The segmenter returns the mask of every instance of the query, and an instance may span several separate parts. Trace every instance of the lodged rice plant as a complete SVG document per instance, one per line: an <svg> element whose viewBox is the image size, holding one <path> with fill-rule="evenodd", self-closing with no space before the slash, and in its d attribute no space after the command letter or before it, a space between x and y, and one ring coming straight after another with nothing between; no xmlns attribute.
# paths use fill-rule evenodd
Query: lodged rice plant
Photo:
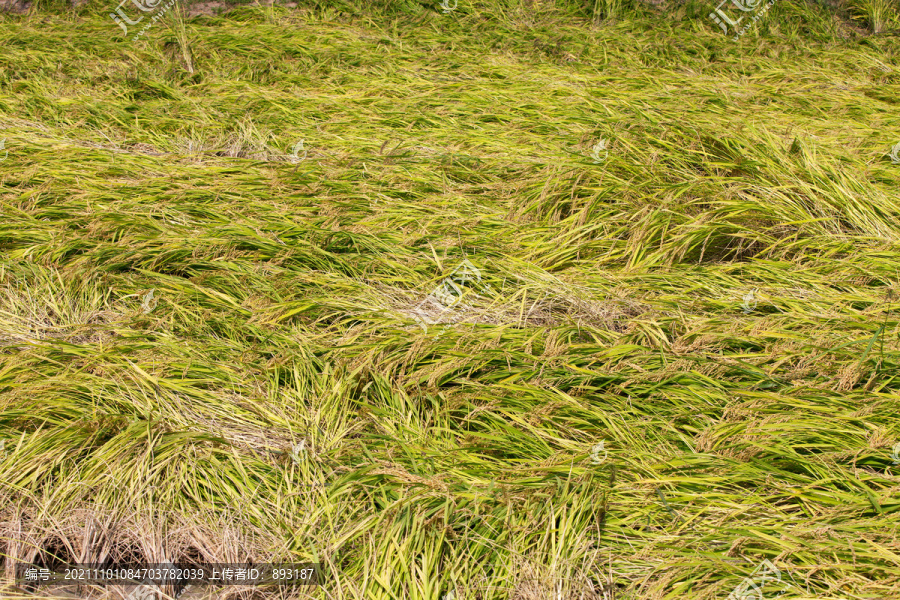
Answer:
<svg viewBox="0 0 900 600"><path fill-rule="evenodd" d="M900 45L898 15L889 3L837 7L787 0L774 3L559 1L340 2L181 4L80 4L35 0L0 15L0 597L177 598L507 599L883 599L900 597L900 416ZM154 564L318 564L315 586L45 585L19 577L18 564L58 571L70 564L131 562Z"/></svg>

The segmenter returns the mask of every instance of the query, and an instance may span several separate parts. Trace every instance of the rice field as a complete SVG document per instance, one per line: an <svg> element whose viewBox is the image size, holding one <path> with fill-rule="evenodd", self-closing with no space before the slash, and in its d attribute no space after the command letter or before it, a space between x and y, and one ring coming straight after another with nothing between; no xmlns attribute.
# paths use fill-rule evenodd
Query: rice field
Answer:
<svg viewBox="0 0 900 600"><path fill-rule="evenodd" d="M0 10L0 570L1 598L447 600L900 599L900 5L894 0L740 2L759 13L724 5L720 27L712 0L444 0L440 2L159 3L152 13L136 3L35 1ZM321 564L320 585L295 587L39 586L16 578L17 563L48 567L106 561Z"/></svg>

